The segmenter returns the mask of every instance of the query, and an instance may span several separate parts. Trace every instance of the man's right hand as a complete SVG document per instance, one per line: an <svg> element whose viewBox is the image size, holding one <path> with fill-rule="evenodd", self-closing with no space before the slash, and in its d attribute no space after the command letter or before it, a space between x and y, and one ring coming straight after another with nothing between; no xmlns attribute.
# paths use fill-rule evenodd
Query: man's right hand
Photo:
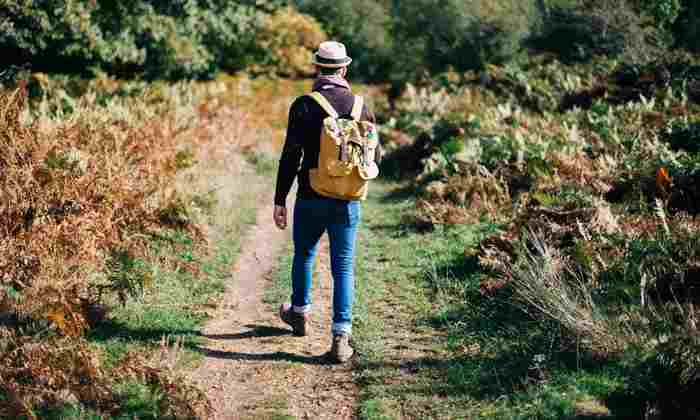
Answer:
<svg viewBox="0 0 700 420"><path fill-rule="evenodd" d="M287 225L287 211L286 207L278 205L274 206L273 218L275 223L278 228L282 230L286 229Z"/></svg>

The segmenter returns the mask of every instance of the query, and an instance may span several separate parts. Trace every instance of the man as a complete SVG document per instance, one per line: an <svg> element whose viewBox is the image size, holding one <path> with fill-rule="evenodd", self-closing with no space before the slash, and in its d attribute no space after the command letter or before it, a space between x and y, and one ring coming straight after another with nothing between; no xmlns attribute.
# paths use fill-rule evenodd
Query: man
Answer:
<svg viewBox="0 0 700 420"><path fill-rule="evenodd" d="M361 210L359 201L347 201L322 196L312 189L309 178L309 170L318 167L322 122L328 115L314 99L308 96L301 96L295 100L290 109L286 140L280 160L275 193L274 221L281 230L287 227L286 198L296 177L299 181L293 217L293 235L294 249L291 305L281 305L280 318L293 328L295 335L304 336L309 333L310 325L312 274L318 243L324 232L328 232L331 257L331 269L334 282L333 307L333 344L328 354L332 361L343 363L350 359L354 352L349 342L352 329L352 311L354 296L354 257L355 241ZM347 55L345 46L338 42L329 41L321 44L313 59L318 75L311 90L321 93L340 116L349 116L355 100L346 79L347 67L352 60ZM365 105L362 111L362 120L374 122L374 117Z"/></svg>

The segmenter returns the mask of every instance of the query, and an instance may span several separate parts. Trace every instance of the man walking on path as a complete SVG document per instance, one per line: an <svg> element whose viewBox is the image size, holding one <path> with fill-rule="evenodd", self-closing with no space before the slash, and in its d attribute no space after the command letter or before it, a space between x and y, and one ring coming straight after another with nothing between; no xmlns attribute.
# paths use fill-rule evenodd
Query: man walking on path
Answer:
<svg viewBox="0 0 700 420"><path fill-rule="evenodd" d="M319 103L307 95L296 98L290 109L286 139L279 164L274 202L274 222L281 229L287 228L286 198L296 177L298 181L297 197L293 214L293 235L294 249L291 305L281 305L280 318L292 327L295 335L304 336L308 334L310 326L312 274L318 243L324 232L328 232L330 247L332 276L334 281L333 304L333 342L329 355L332 361L341 363L350 359L354 352L349 343L352 327L352 312L354 297L354 255L356 234L361 215L360 201L354 200L343 200L322 196L311 188L309 171L318 166L323 121L329 115ZM317 67L318 75L312 90L321 94L340 116L350 116L355 98L346 79L347 67L351 61L343 44L330 41L321 44L313 59L313 64ZM363 106L360 120L374 122L374 117L367 107Z"/></svg>

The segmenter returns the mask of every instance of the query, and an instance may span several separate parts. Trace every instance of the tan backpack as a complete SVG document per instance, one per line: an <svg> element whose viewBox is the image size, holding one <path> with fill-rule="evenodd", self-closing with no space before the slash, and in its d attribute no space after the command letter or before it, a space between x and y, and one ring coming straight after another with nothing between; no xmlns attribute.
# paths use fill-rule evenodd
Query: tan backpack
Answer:
<svg viewBox="0 0 700 420"><path fill-rule="evenodd" d="M321 134L318 167L310 170L310 180L311 186L318 194L328 197L346 200L365 200L368 189L368 181L378 176L379 170L374 160L375 150L378 145L378 134L375 124L365 121L360 121L364 103L362 96L356 96L351 114L352 120L340 118L337 112L325 98L319 92L314 92L308 95L315 100L325 111L329 116L324 119Z"/></svg>

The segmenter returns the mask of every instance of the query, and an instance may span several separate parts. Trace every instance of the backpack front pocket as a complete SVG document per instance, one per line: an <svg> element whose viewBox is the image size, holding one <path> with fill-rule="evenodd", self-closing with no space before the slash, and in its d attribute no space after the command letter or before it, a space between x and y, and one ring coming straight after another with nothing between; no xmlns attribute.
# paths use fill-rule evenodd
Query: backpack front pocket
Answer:
<svg viewBox="0 0 700 420"><path fill-rule="evenodd" d="M345 162L338 160L331 160L327 162L327 171L328 175L335 177L343 177L351 175L353 171L354 165L352 162Z"/></svg>

